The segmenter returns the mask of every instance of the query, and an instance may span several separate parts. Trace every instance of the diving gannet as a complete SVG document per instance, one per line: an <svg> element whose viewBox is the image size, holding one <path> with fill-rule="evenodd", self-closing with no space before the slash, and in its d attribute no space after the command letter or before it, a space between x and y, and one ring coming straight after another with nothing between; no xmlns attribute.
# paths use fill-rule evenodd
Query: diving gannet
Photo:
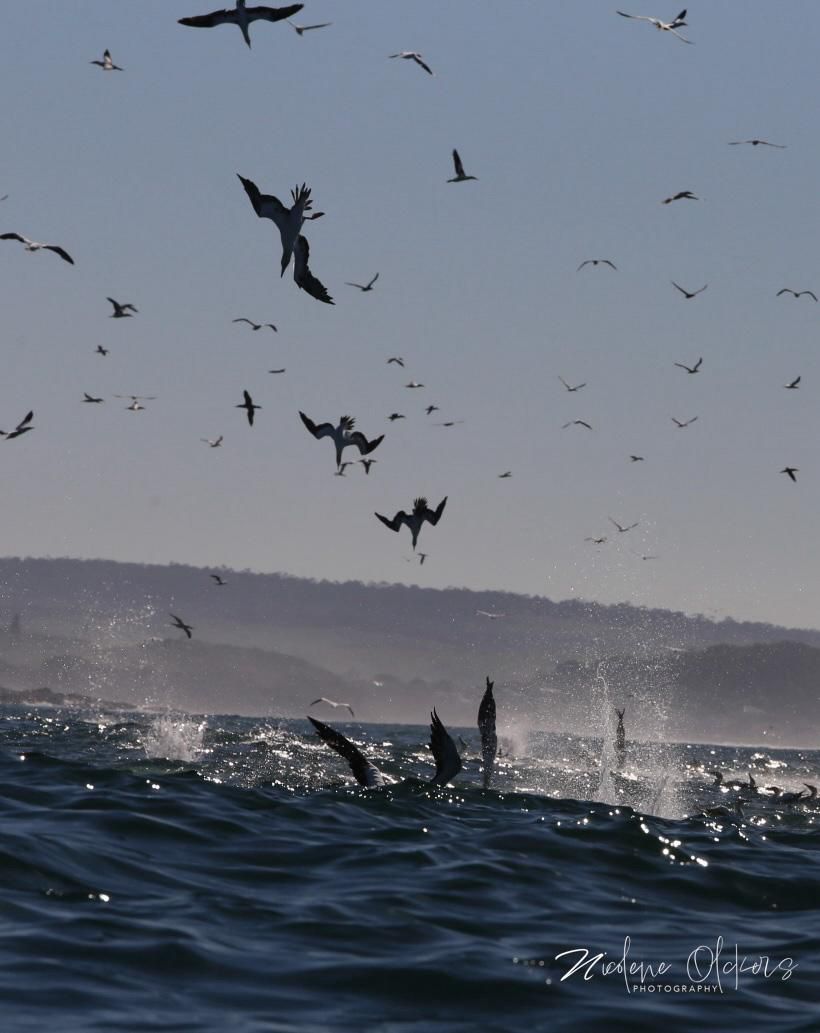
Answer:
<svg viewBox="0 0 820 1033"><path fill-rule="evenodd" d="M376 517L387 527L397 533L404 524L411 530L413 551L415 549L420 531L425 521L429 522L432 526L436 526L442 516L447 500L447 496L441 501L435 511L428 509L427 499L423 497L417 497L414 501L412 514L408 514L401 510L391 519L375 512Z"/></svg>
<svg viewBox="0 0 820 1033"><path fill-rule="evenodd" d="M233 323L245 323L249 325L253 331L257 331L264 327L272 329L273 332L278 332L277 328L274 324L270 323L259 324L255 323L251 320L244 317L240 317L232 320Z"/></svg>
<svg viewBox="0 0 820 1033"><path fill-rule="evenodd" d="M454 183L472 180L477 180L477 177L470 175L466 175L464 171L463 165L457 150L453 148L452 155L456 175L454 177L447 180L448 183Z"/></svg>
<svg viewBox="0 0 820 1033"><path fill-rule="evenodd" d="M328 422L317 425L300 410L299 415L304 425L311 434L318 440L325 437L332 437L335 447L337 468L341 466L343 450L349 446L356 446L361 455L368 455L377 448L383 439L383 435L369 441L364 434L355 430L355 419L350 416L341 416L338 426L334 426Z"/></svg>
<svg viewBox="0 0 820 1033"><path fill-rule="evenodd" d="M304 221L321 217L324 213L306 214L312 209L311 190L304 184L291 190L293 205L287 209L278 198L272 195L263 195L251 180L237 174L258 217L270 219L279 229L282 247L281 268L280 275L284 275L295 249Z"/></svg>
<svg viewBox="0 0 820 1033"><path fill-rule="evenodd" d="M625 708L621 709L615 708L618 722L616 731L615 748L617 753L623 756L626 751L625 729L623 722L625 712Z"/></svg>
<svg viewBox="0 0 820 1033"><path fill-rule="evenodd" d="M101 67L104 71L119 70L125 70L122 68L114 64L109 50L107 48L104 52L102 61L96 60L90 61L91 64Z"/></svg>
<svg viewBox="0 0 820 1033"><path fill-rule="evenodd" d="M426 415L430 416L433 412L440 411L440 409L437 405L431 404L426 407L425 410Z"/></svg>
<svg viewBox="0 0 820 1033"><path fill-rule="evenodd" d="M432 70L424 61L421 54L417 52L402 51L394 54L389 55L389 58L399 58L412 60L430 75L433 76L434 74Z"/></svg>
<svg viewBox="0 0 820 1033"><path fill-rule="evenodd" d="M57 254L64 260L70 264L74 264L73 258L60 246L32 241L25 237L15 232L0 234L0 240L14 240L23 243L26 251L33 252L41 250L49 250Z"/></svg>
<svg viewBox="0 0 820 1033"><path fill-rule="evenodd" d="M708 288L708 283L701 288L693 292L689 292L680 286L674 281L670 281L675 288L681 293L683 294L686 300L691 300Z"/></svg>
<svg viewBox="0 0 820 1033"><path fill-rule="evenodd" d="M373 286L380 276L378 271L373 278L365 285L357 284L359 283L345 282L346 285L358 288L361 292L368 292L373 290Z"/></svg>
<svg viewBox="0 0 820 1033"><path fill-rule="evenodd" d="M32 409L16 426L14 430L10 432L0 431L0 434L7 440L11 440L24 434L34 429L31 423L34 414Z"/></svg>
<svg viewBox="0 0 820 1033"><path fill-rule="evenodd" d="M343 735L328 725L308 715L308 719L312 724L320 738L347 761L358 784L370 788L387 784L391 782L372 762L367 759L362 751Z"/></svg>
<svg viewBox="0 0 820 1033"><path fill-rule="evenodd" d="M335 708L345 708L349 710L351 717L355 719L355 714L352 707L349 703L334 701L326 697L320 697L309 704L310 708L321 703L327 704Z"/></svg>
<svg viewBox="0 0 820 1033"><path fill-rule="evenodd" d="M193 627L184 622L181 618L171 613L169 615L172 617L173 625L176 628L183 631L186 635L188 639L192 639L192 633Z"/></svg>
<svg viewBox="0 0 820 1033"><path fill-rule="evenodd" d="M262 7L246 7L246 0L236 0L236 8L212 12L206 15L194 16L178 19L178 23L190 27L214 27L224 24L234 24L238 26L248 47L251 47L249 28L250 23L256 20L263 20L274 22L287 19L298 13L303 7L304 3L298 3L280 8Z"/></svg>
<svg viewBox="0 0 820 1033"><path fill-rule="evenodd" d="M112 298L108 297L106 298L111 303L114 308L114 311L109 318L125 318L130 317L138 311L134 305L130 303L121 304Z"/></svg>
<svg viewBox="0 0 820 1033"><path fill-rule="evenodd" d="M299 287L316 299L327 304L334 304L333 298L329 294L325 286L313 275L308 267L309 253L309 245L307 240L304 236L298 235L294 247L294 280Z"/></svg>
<svg viewBox="0 0 820 1033"><path fill-rule="evenodd" d="M795 291L789 288L783 288L777 292L776 296L778 297L787 293L792 294L795 299L799 298L803 295L809 295L816 303L818 299L814 292L807 290Z"/></svg>
<svg viewBox="0 0 820 1033"><path fill-rule="evenodd" d="M689 374L696 374L700 372L700 368L704 359L702 357L697 360L696 364L692 368L684 364L676 362L674 364L675 366L683 369Z"/></svg>
<svg viewBox="0 0 820 1033"><path fill-rule="evenodd" d="M687 12L685 8L677 17L670 22L664 22L658 18L646 16L636 16L620 11L615 12L626 18L633 20L643 20L655 26L657 30L670 32L680 40L685 43L692 44L692 42L681 35L676 29L686 26L685 18Z"/></svg>
<svg viewBox="0 0 820 1033"><path fill-rule="evenodd" d="M248 390L243 390L243 394L244 398L243 403L235 405L235 407L245 409L249 425L253 426L255 411L262 407L254 404Z"/></svg>
<svg viewBox="0 0 820 1033"><path fill-rule="evenodd" d="M478 713L477 723L481 738L481 747L483 766L483 788L488 790L492 778L498 743L496 731L496 705L493 694L494 683L487 675L485 692L481 700Z"/></svg>

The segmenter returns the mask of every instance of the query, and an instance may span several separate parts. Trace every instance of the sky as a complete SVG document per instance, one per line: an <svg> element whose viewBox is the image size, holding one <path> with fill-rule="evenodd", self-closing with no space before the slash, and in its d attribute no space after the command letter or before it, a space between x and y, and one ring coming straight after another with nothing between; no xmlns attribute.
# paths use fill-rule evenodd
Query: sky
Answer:
<svg viewBox="0 0 820 1033"><path fill-rule="evenodd" d="M0 427L8 431L33 407L35 431L1 444L4 555L81 557L278 571L314 578L501 589L560 599L576 597L810 627L820 627L820 551L813 546L820 501L819 304L776 294L782 287L820 291L817 237L820 145L815 107L817 5L791 0L781 18L759 0L689 7L687 45L600 2L371 0L307 2L297 22L334 24L300 37L286 24L254 24L250 51L236 28L186 29L176 19L212 10L211 0L47 0L4 8L2 132L0 229L63 245L77 264L0 241L0 268L5 374L0 383ZM256 217L235 174L282 198L306 181L324 218L306 225L312 269L337 301L323 306L279 274L279 238L273 223ZM299 409L319 423L351 413L367 437L386 434L369 477L359 465L336 478L331 442L313 440L299 421ZM395 536L372 515L408 509L417 495L449 502L439 526L422 529L423 567L413 558L406 528ZM135 318L111 320L107 295L138 306ZM453 146L477 181L451 185ZM262 407L252 429L238 408L245 388ZM678 11L642 1L629 11L671 19ZM107 47L124 72L105 73L91 63ZM417 49L437 74L387 55ZM277 335L231 322L240 315L279 326ZM116 394L157 395L136 414ZM786 150L726 144L751 137L786 145ZM686 302L669 281L707 291ZM587 258L609 258L617 267L576 269ZM368 295L344 285L369 279L381 275ZM674 367L704 357L698 376ZM658 202L689 189L699 201ZM621 535L608 518L639 527ZM587 386L569 394L558 378ZM778 471L798 466L797 484ZM86 390L106 403L82 404ZM221 449L201 442L222 434Z"/></svg>

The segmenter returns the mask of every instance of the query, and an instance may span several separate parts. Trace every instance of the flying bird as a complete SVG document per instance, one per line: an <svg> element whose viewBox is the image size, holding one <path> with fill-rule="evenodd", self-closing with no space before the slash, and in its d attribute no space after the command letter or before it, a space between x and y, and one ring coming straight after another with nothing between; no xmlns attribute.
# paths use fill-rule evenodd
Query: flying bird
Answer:
<svg viewBox="0 0 820 1033"><path fill-rule="evenodd" d="M582 383L572 386L569 384L559 375L558 378L561 382L568 392L574 393L586 386L586 382Z"/></svg>
<svg viewBox="0 0 820 1033"><path fill-rule="evenodd" d="M400 414L394 412L386 418L392 422L400 419L406 418L404 414Z"/></svg>
<svg viewBox="0 0 820 1033"><path fill-rule="evenodd" d="M244 317L240 317L232 320L233 323L245 323L249 325L253 331L257 331L264 327L272 329L273 332L278 332L277 328L274 324L270 323L259 324L255 323L251 320Z"/></svg>
<svg viewBox="0 0 820 1033"><path fill-rule="evenodd" d="M340 477L345 475L346 468L351 465L352 465L352 461L342 461L338 467L334 475Z"/></svg>
<svg viewBox="0 0 820 1033"><path fill-rule="evenodd" d="M308 25L299 25L293 22L288 19L288 23L297 33L301 37L305 32L328 27L334 23L323 23Z"/></svg>
<svg viewBox="0 0 820 1033"><path fill-rule="evenodd" d="M425 385L414 380L410 380L412 381L405 385L405 388L415 389L418 388L424 388Z"/></svg>
<svg viewBox="0 0 820 1033"><path fill-rule="evenodd" d="M630 455L630 459L632 463L636 462L645 461L645 457L637 455Z"/></svg>
<svg viewBox="0 0 820 1033"><path fill-rule="evenodd" d="M101 345L98 345L95 350L95 353L99 354L103 356L107 356L111 350L105 348Z"/></svg>
<svg viewBox="0 0 820 1033"><path fill-rule="evenodd" d="M616 11L620 16L634 20L643 20L655 26L657 30L670 32L683 42L689 44L693 43L681 35L676 29L686 26L685 18L687 13L685 8L677 17L670 22L664 22L658 18L646 16L636 16L620 11Z"/></svg>
<svg viewBox="0 0 820 1033"><path fill-rule="evenodd" d="M361 292L368 292L373 290L373 286L379 277L378 271L373 278L365 285L363 285L356 283L346 282L346 285L358 288Z"/></svg>
<svg viewBox="0 0 820 1033"><path fill-rule="evenodd" d="M508 470L498 476L499 479L507 479L512 477L512 472Z"/></svg>
<svg viewBox="0 0 820 1033"><path fill-rule="evenodd" d="M801 376L797 376L793 381L783 386L787 389L798 389L801 380Z"/></svg>
<svg viewBox="0 0 820 1033"><path fill-rule="evenodd" d="M448 427L452 427L458 424L465 422L464 420L452 420L448 421L441 422L436 424L437 426Z"/></svg>
<svg viewBox="0 0 820 1033"><path fill-rule="evenodd" d="M693 292L689 292L680 286L674 281L670 281L675 288L684 295L685 299L688 300L692 299L707 289L708 283L701 288Z"/></svg>
<svg viewBox="0 0 820 1033"><path fill-rule="evenodd" d="M291 190L292 206L287 209L276 196L262 194L252 181L237 174L257 216L272 220L279 231L282 245L281 268L280 275L284 275L296 247L304 221L321 217L323 213L306 214L312 210L311 190L304 183Z"/></svg>
<svg viewBox="0 0 820 1033"><path fill-rule="evenodd" d="M606 543L608 537L604 536L598 537L593 537L589 536L585 537L584 541L588 541L598 545Z"/></svg>
<svg viewBox="0 0 820 1033"><path fill-rule="evenodd" d="M211 448L216 448L221 447L223 440L223 435L219 435L216 439L202 438L200 440L205 443Z"/></svg>
<svg viewBox="0 0 820 1033"><path fill-rule="evenodd" d="M391 357L387 359L387 364L396 364L400 366L400 367L404 367L404 361L402 357Z"/></svg>
<svg viewBox="0 0 820 1033"><path fill-rule="evenodd" d="M788 475L791 480L795 482L797 481L796 474L800 470L797 468L787 466L783 470L779 471Z"/></svg>
<svg viewBox="0 0 820 1033"><path fill-rule="evenodd" d="M423 497L418 497L414 501L412 514L408 514L401 510L391 519L378 513L374 513L383 524L394 532L398 532L404 524L411 530L413 550L415 550L420 531L425 521L429 522L432 526L436 526L442 516L447 500L447 496L441 501L435 511L428 509L427 499Z"/></svg>
<svg viewBox="0 0 820 1033"><path fill-rule="evenodd" d="M494 683L487 675L485 692L481 700L478 712L477 723L480 734L483 766L483 788L488 790L492 777L497 751L496 716L496 705L493 694Z"/></svg>
<svg viewBox="0 0 820 1033"><path fill-rule="evenodd" d="M126 406L126 410L135 412L144 410L146 408L139 402L147 400L155 400L157 396L145 396L123 395L115 394L114 397L121 398L130 398L132 403L128 406Z"/></svg>
<svg viewBox="0 0 820 1033"><path fill-rule="evenodd" d="M634 528L640 525L638 521L637 521L630 525L626 526L621 525L611 517L607 517L610 521L617 529L619 533L625 533Z"/></svg>
<svg viewBox="0 0 820 1033"><path fill-rule="evenodd" d="M786 145L777 145L761 139L748 139L750 140L736 141L732 141L727 145L741 145L748 144L754 146L762 145L780 149L786 149Z"/></svg>
<svg viewBox="0 0 820 1033"><path fill-rule="evenodd" d="M690 191L686 190L677 193L665 199L660 203L667 204L680 199L686 199L699 200L699 198Z"/></svg>
<svg viewBox="0 0 820 1033"><path fill-rule="evenodd" d="M184 632L189 640L192 638L193 627L187 624L179 617L171 613L170 615L172 619L174 627Z"/></svg>
<svg viewBox="0 0 820 1033"><path fill-rule="evenodd" d="M505 613L501 613L486 611L479 609L475 611L476 615L484 617L491 620L494 620L505 617L507 615Z"/></svg>
<svg viewBox="0 0 820 1033"><path fill-rule="evenodd" d="M426 407L425 411L426 415L430 415L436 411L440 411L438 406L431 404Z"/></svg>
<svg viewBox="0 0 820 1033"><path fill-rule="evenodd" d="M96 60L90 61L91 64L101 67L104 71L119 70L125 70L115 64L114 64L109 50L107 48L104 52L102 61Z"/></svg>
<svg viewBox="0 0 820 1033"><path fill-rule="evenodd" d="M238 26L248 47L252 47L249 32L250 23L256 20L264 20L272 22L289 19L303 8L304 4L299 3L280 8L274 8L261 6L248 8L245 0L236 0L236 8L212 12L206 15L194 16L179 19L177 23L190 27L199 27L210 28L225 24L233 24Z"/></svg>
<svg viewBox="0 0 820 1033"><path fill-rule="evenodd" d="M610 266L613 270L617 270L617 268L613 262L609 260L599 259L589 259L583 261L578 267L576 271L579 271L588 265L598 266L600 264L606 265Z"/></svg>
<svg viewBox="0 0 820 1033"><path fill-rule="evenodd" d="M286 372L286 368L279 368L281 369L276 369L268 370L269 375L270 374L283 374Z"/></svg>
<svg viewBox="0 0 820 1033"><path fill-rule="evenodd" d="M372 440L368 440L364 434L354 429L355 425L355 418L345 415L340 418L339 424L335 427L329 422L317 425L300 410L299 415L305 427L317 440L330 436L335 444L337 469L342 463L342 454L345 448L352 446L357 447L361 455L368 455L377 448L384 438L383 434Z"/></svg>
<svg viewBox="0 0 820 1033"><path fill-rule="evenodd" d="M817 297L813 292L809 290L795 291L789 288L784 288L777 292L776 296L780 296L787 293L792 294L796 300L803 295L809 295L817 303Z"/></svg>
<svg viewBox="0 0 820 1033"><path fill-rule="evenodd" d="M85 403L103 403L104 399L101 397L94 397L90 395L86 392L84 392L84 398L81 400Z"/></svg>
<svg viewBox="0 0 820 1033"><path fill-rule="evenodd" d="M214 582L216 587L222 587L226 585L226 583L222 577L217 574L210 574L209 576Z"/></svg>
<svg viewBox="0 0 820 1033"><path fill-rule="evenodd" d="M676 367L684 369L688 374L696 374L700 372L700 368L703 361L703 357L699 358L694 366L690 367L684 364L676 362L674 364Z"/></svg>
<svg viewBox="0 0 820 1033"><path fill-rule="evenodd" d="M16 426L11 432L0 431L0 434L7 440L11 440L20 436L34 429L31 423L34 414L32 409Z"/></svg>
<svg viewBox="0 0 820 1033"><path fill-rule="evenodd" d="M419 566L423 565L425 561L429 554L421 552L417 554L419 561Z"/></svg>
<svg viewBox="0 0 820 1033"><path fill-rule="evenodd" d="M698 415L686 421L680 421L673 417L671 418L678 428L685 428L687 427L698 419Z"/></svg>
<svg viewBox="0 0 820 1033"><path fill-rule="evenodd" d="M14 240L23 243L26 251L33 252L41 250L49 250L57 254L64 260L70 264L74 264L73 258L60 246L32 241L25 237L14 232L0 234L0 240Z"/></svg>
<svg viewBox="0 0 820 1033"><path fill-rule="evenodd" d="M107 299L112 305L114 310L110 317L111 318L125 318L130 317L138 311L134 305L130 303L125 303L121 304L112 298L108 297Z"/></svg>
<svg viewBox="0 0 820 1033"><path fill-rule="evenodd" d="M254 404L248 390L243 390L243 403L238 404L234 407L245 409L249 425L253 426L255 411L262 407Z"/></svg>
<svg viewBox="0 0 820 1033"><path fill-rule="evenodd" d="M321 697L309 703L309 707L312 707L318 704L323 703L338 709L339 707L348 709L352 717L355 719L355 714L352 707L349 703L339 702L330 699L326 697Z"/></svg>
<svg viewBox="0 0 820 1033"><path fill-rule="evenodd" d="M421 54L417 52L402 51L401 52L389 55L389 58L400 58L412 60L430 75L433 76L434 74L432 70L424 61Z"/></svg>
<svg viewBox="0 0 820 1033"><path fill-rule="evenodd" d="M365 459L367 458L358 460L359 463L364 466L366 475L369 475L371 466L378 461L374 459Z"/></svg>
<svg viewBox="0 0 820 1033"><path fill-rule="evenodd" d="M594 428L587 422L583 420L577 419L568 422L562 425L562 429L566 429L574 425L578 425L590 430Z"/></svg>
<svg viewBox="0 0 820 1033"><path fill-rule="evenodd" d="M477 180L477 177L465 174L463 165L457 150L453 148L452 155L456 175L446 181L449 183L462 182L470 180Z"/></svg>

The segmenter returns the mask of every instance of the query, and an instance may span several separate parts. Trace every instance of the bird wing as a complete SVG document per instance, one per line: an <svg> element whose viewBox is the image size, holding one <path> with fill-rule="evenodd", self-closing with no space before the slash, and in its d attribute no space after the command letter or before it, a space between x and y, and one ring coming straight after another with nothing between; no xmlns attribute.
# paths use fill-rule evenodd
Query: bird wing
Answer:
<svg viewBox="0 0 820 1033"><path fill-rule="evenodd" d="M245 317L241 317L232 320L233 323L246 323L252 326L257 326L252 321ZM107 300L112 300L111 298Z"/></svg>
<svg viewBox="0 0 820 1033"><path fill-rule="evenodd" d="M803 294L807 294L811 297L817 302L817 296L811 291L809 290L805 290L799 293Z"/></svg>
<svg viewBox="0 0 820 1033"><path fill-rule="evenodd" d="M350 443L356 446L362 455L367 455L376 449L383 439L385 435L381 435L370 442L363 433L356 431L349 435L348 439Z"/></svg>
<svg viewBox="0 0 820 1033"><path fill-rule="evenodd" d="M332 424L328 422L318 425L314 422L302 412L300 410L299 414L303 423L308 430L317 440L327 436L333 436L334 432L334 428Z"/></svg>
<svg viewBox="0 0 820 1033"><path fill-rule="evenodd" d="M435 774L430 781L430 785L445 785L462 770L462 763L455 744L434 709L431 714L431 724L430 747L436 766Z"/></svg>
<svg viewBox="0 0 820 1033"><path fill-rule="evenodd" d="M317 300L330 304L335 304L326 288L310 271L308 266L309 254L309 245L307 239L300 235L296 239L294 250L294 280L298 286Z"/></svg>
<svg viewBox="0 0 820 1033"><path fill-rule="evenodd" d="M432 69L423 61L419 55L413 53L412 60L413 60L430 75L434 75Z"/></svg>
<svg viewBox="0 0 820 1033"><path fill-rule="evenodd" d="M447 497L445 497L438 506L435 511L431 511L429 508L425 510L424 516L433 526L437 525L443 513L447 501Z"/></svg>
<svg viewBox="0 0 820 1033"><path fill-rule="evenodd" d="M364 286L356 283L345 281L345 285L353 286L361 290L365 290L367 288Z"/></svg>
<svg viewBox="0 0 820 1033"><path fill-rule="evenodd" d="M0 234L0 240L14 240L25 243L31 243L28 239L17 233L13 232L6 233Z"/></svg>
<svg viewBox="0 0 820 1033"><path fill-rule="evenodd" d="M16 430L19 430L24 427L32 421L34 414L32 409L17 425Z"/></svg>
<svg viewBox="0 0 820 1033"><path fill-rule="evenodd" d="M615 264L610 260L602 260L602 263L605 264L609 265L613 270L617 271L617 268Z"/></svg>
<svg viewBox="0 0 820 1033"><path fill-rule="evenodd" d="M457 150L453 149L452 155L456 174L457 176L462 177L465 175L463 165Z"/></svg>
<svg viewBox="0 0 820 1033"><path fill-rule="evenodd" d="M272 195L265 195L261 193L256 185L250 180L237 174L258 217L272 219L282 233L287 224L288 210L278 198Z"/></svg>
<svg viewBox="0 0 820 1033"><path fill-rule="evenodd" d="M409 515L403 511L399 511L392 519L386 517L378 513L374 513L383 524L394 532L398 532L403 524L409 523Z"/></svg>
<svg viewBox="0 0 820 1033"><path fill-rule="evenodd" d="M674 36L683 42L687 44L694 45L692 41L689 40L684 37L673 27L669 26L668 29Z"/></svg>
<svg viewBox="0 0 820 1033"><path fill-rule="evenodd" d="M675 281L670 281L674 287L687 297L689 292L688 292L677 284Z"/></svg>
<svg viewBox="0 0 820 1033"><path fill-rule="evenodd" d="M70 264L74 264L74 260L62 247L54 245L45 244L42 249L50 250L57 254L64 260Z"/></svg>
<svg viewBox="0 0 820 1033"><path fill-rule="evenodd" d="M371 787L385 784L385 778L378 768L370 761L366 757L359 748L343 735L331 727L312 717L308 716L308 720L311 722L320 738L329 746L347 761L356 780L360 785Z"/></svg>
<svg viewBox="0 0 820 1033"><path fill-rule="evenodd" d="M618 10L615 12L626 18L634 20L642 20L647 21L653 24L657 24L657 19L652 17L646 16L635 16Z"/></svg>
<svg viewBox="0 0 820 1033"><path fill-rule="evenodd" d="M189 27L214 27L223 24L232 24L236 19L236 14L235 9L226 9L212 12L208 14L187 17L178 19L178 23Z"/></svg>
<svg viewBox="0 0 820 1033"><path fill-rule="evenodd" d="M289 18L295 15L304 7L304 3L297 3L282 8L260 7L247 8L247 13L248 21L259 20L266 20L271 22L275 22Z"/></svg>

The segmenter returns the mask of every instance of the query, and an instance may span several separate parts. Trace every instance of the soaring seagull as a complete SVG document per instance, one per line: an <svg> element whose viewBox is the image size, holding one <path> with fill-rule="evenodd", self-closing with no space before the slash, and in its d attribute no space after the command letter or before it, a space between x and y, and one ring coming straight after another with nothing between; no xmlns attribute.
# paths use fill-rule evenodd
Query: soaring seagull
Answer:
<svg viewBox="0 0 820 1033"><path fill-rule="evenodd" d="M256 20L263 20L274 22L287 19L298 13L304 5L299 3L280 8L262 7L246 7L246 0L236 0L236 8L212 12L209 14L178 19L179 24L191 27L199 27L210 28L225 24L234 24L239 27L248 47L251 47L249 28L250 23Z"/></svg>
<svg viewBox="0 0 820 1033"><path fill-rule="evenodd" d="M43 249L52 251L57 254L64 260L70 264L74 264L72 257L61 247L56 245L36 242L14 232L0 234L0 240L15 240L24 244L26 250L30 252L35 252Z"/></svg>
<svg viewBox="0 0 820 1033"><path fill-rule="evenodd" d="M404 51L389 55L389 58L401 58L414 61L418 65L430 75L433 76L434 74L432 70L424 61L421 54L417 52Z"/></svg>
<svg viewBox="0 0 820 1033"><path fill-rule="evenodd" d="M193 627L186 623L179 617L171 613L170 615L173 622L173 626L180 630L184 631L188 639L191 639Z"/></svg>
<svg viewBox="0 0 820 1033"><path fill-rule="evenodd" d="M325 437L331 437L335 443L337 469L342 465L342 456L344 449L350 446L357 447L361 455L368 455L377 448L383 439L383 435L369 441L362 432L354 430L355 418L345 415L340 418L339 424L335 427L329 422L317 425L300 410L299 415L304 425L311 434L318 440Z"/></svg>
<svg viewBox="0 0 820 1033"><path fill-rule="evenodd" d="M687 301L692 299L707 289L708 283L701 288L693 292L688 291L683 288L674 281L670 281L675 288L681 293L682 293Z"/></svg>
<svg viewBox="0 0 820 1033"><path fill-rule="evenodd" d="M419 497L414 500L413 510L410 515L401 510L391 519L375 512L376 517L387 527L397 533L404 524L411 530L413 551L415 549L420 531L425 521L429 522L432 526L436 526L442 516L447 500L446 496L434 511L428 508L427 499L423 497Z"/></svg>
<svg viewBox="0 0 820 1033"><path fill-rule="evenodd" d="M31 423L34 414L32 409L16 426L14 430L10 432L0 431L0 435L6 438L6 440L11 440L20 436L34 429Z"/></svg>
<svg viewBox="0 0 820 1033"><path fill-rule="evenodd" d="M464 169L463 165L457 150L453 149L452 154L456 176L447 180L448 183L462 182L470 180L477 180L477 177L470 175L466 175Z"/></svg>
<svg viewBox="0 0 820 1033"><path fill-rule="evenodd" d="M365 285L357 284L359 283L346 282L346 285L358 288L363 292L368 292L372 290L375 283L379 277L378 271L373 278Z"/></svg>
<svg viewBox="0 0 820 1033"><path fill-rule="evenodd" d="M689 374L695 374L699 373L703 360L701 356L697 361L694 366L691 367L681 363L675 362L674 365L684 370Z"/></svg>
<svg viewBox="0 0 820 1033"><path fill-rule="evenodd" d="M130 303L118 303L114 298L107 297L107 299L112 305L114 310L110 317L111 318L125 318L130 317L138 311L134 305Z"/></svg>
<svg viewBox="0 0 820 1033"><path fill-rule="evenodd" d="M263 195L252 181L237 174L258 217L271 219L279 229L282 246L281 269L280 275L284 275L295 249L304 221L321 217L324 213L305 214L312 209L311 191L304 183L291 190L293 205L289 208L285 207L279 199L272 195Z"/></svg>
<svg viewBox="0 0 820 1033"><path fill-rule="evenodd" d="M658 30L671 32L675 36L684 43L690 44L693 42L681 36L677 29L686 26L685 18L687 13L685 8L677 17L670 22L664 22L658 18L646 16L636 16L620 11L616 11L620 16L634 20L642 20L653 24Z"/></svg>
<svg viewBox="0 0 820 1033"><path fill-rule="evenodd" d="M253 426L255 411L262 407L254 404L248 390L243 390L243 403L235 405L235 407L245 409L249 425Z"/></svg>
<svg viewBox="0 0 820 1033"><path fill-rule="evenodd" d="M104 52L102 61L96 60L91 61L88 63L99 66L105 71L120 70L125 70L122 68L114 64L109 50L107 48Z"/></svg>
<svg viewBox="0 0 820 1033"><path fill-rule="evenodd" d="M803 295L808 295L816 302L819 300L813 292L809 290L795 291L789 288L784 288L776 293L777 297L787 293L792 295L796 299L800 298Z"/></svg>
<svg viewBox="0 0 820 1033"><path fill-rule="evenodd" d="M348 709L352 717L355 719L355 714L352 707L349 703L335 701L325 697L320 697L309 704L309 708L318 704L323 703L331 706L335 708L344 708Z"/></svg>
<svg viewBox="0 0 820 1033"><path fill-rule="evenodd" d="M492 777L497 751L496 716L496 705L493 694L494 683L487 675L485 692L480 703L477 722L481 738L481 743L483 767L483 788L488 790Z"/></svg>
<svg viewBox="0 0 820 1033"><path fill-rule="evenodd" d="M232 320L233 323L245 323L249 325L253 331L258 331L264 327L272 329L273 332L278 332L277 328L274 324L270 323L259 324L254 322L251 320L244 317L240 317Z"/></svg>

